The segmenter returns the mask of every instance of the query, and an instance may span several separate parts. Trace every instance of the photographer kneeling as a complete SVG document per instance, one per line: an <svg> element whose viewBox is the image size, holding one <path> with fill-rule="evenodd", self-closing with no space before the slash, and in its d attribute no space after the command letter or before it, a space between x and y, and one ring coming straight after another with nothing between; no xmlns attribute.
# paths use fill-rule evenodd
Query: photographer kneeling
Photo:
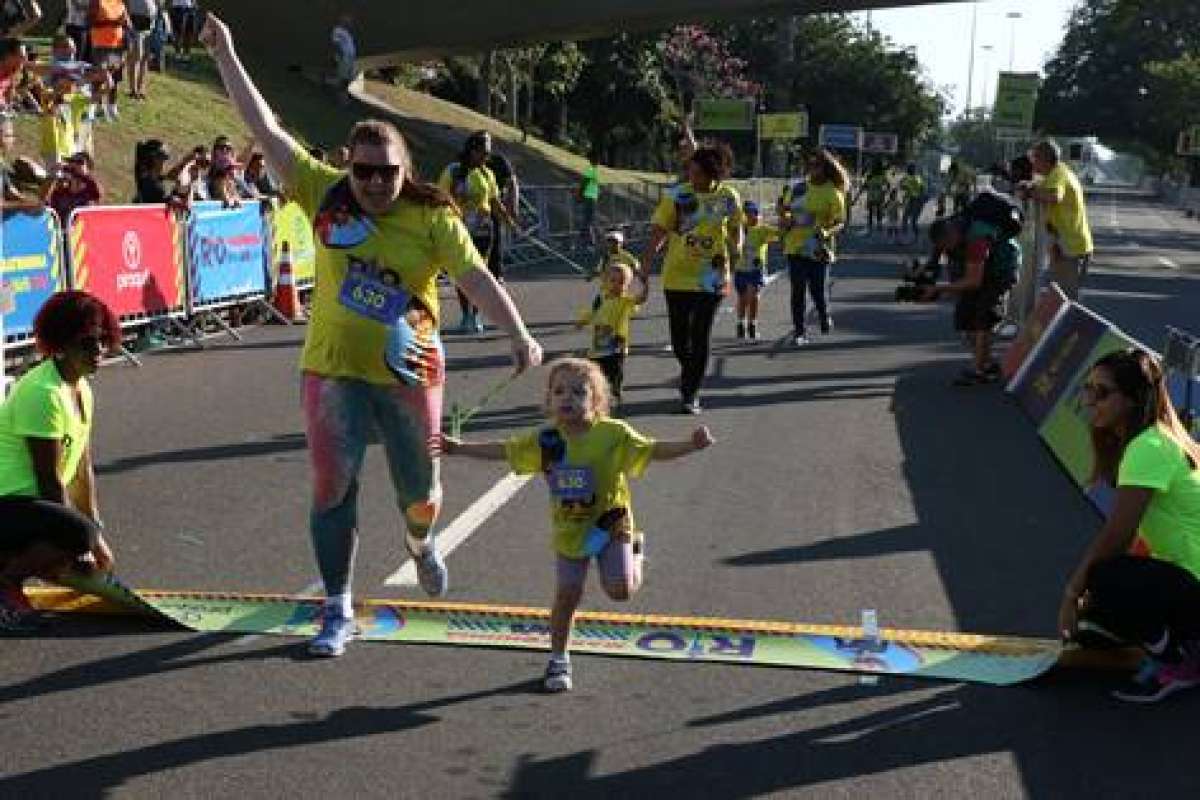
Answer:
<svg viewBox="0 0 1200 800"><path fill-rule="evenodd" d="M964 370L954 382L954 386L971 386L999 380L1000 366L992 357L992 331L1003 318L1005 297L1016 281L1022 258L1020 246L1016 240L1022 225L1022 212L1013 200L997 193L987 192L977 197L961 214L937 221L929 228L934 250L929 263L936 266L944 256L949 260L951 283L925 287L922 298L931 302L946 294L956 295L955 330L968 333L972 341L974 358L972 367Z"/></svg>

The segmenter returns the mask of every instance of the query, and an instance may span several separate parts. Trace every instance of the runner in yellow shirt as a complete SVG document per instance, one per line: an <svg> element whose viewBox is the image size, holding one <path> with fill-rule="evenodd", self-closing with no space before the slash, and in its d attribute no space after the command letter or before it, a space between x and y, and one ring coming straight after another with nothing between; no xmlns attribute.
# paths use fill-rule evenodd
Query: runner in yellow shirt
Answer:
<svg viewBox="0 0 1200 800"><path fill-rule="evenodd" d="M581 316L576 326L581 327L591 324L592 330L592 341L588 357L599 365L608 381L614 402L620 404L624 373L624 362L629 351L630 337L630 320L639 307L647 301L648 287L643 282L637 294L630 293L635 271L628 264L614 260L609 266L604 279L604 287L598 304Z"/></svg>
<svg viewBox="0 0 1200 800"><path fill-rule="evenodd" d="M901 222L902 234L911 231L913 245L919 241L919 220L926 202L926 183L917 170L916 164L908 163L905 174L901 179L900 186L903 202L903 214Z"/></svg>
<svg viewBox="0 0 1200 800"><path fill-rule="evenodd" d="M439 188L454 198L474 245L486 263L495 244L493 218L497 217L513 224L501 197L500 188L487 162L491 155L491 136L485 131L477 131L467 138L458 159L443 170L438 182ZM483 332L484 326L477 307L471 304L462 289L456 289L462 315L458 332Z"/></svg>
<svg viewBox="0 0 1200 800"><path fill-rule="evenodd" d="M665 192L653 216L650 240L642 256L641 279L648 284L651 264L663 246L668 246L663 267L663 287L668 309L672 348L681 368L679 413L700 414L699 392L707 366L713 322L721 300L729 291L731 265L740 261L744 239L741 200L736 190L723 182L731 173L733 157L727 144L698 147L688 162L689 182L678 184Z"/></svg>
<svg viewBox="0 0 1200 800"><path fill-rule="evenodd" d="M545 689L555 693L573 688L568 649L573 619L581 599L590 561L596 559L605 593L615 601L628 601L642 586L643 537L634 524L628 477L640 477L650 462L675 459L708 447L715 442L707 427L697 427L689 438L676 441L656 441L644 436L624 422L609 418L610 398L606 381L597 363L567 357L554 362L549 369L544 410L551 424L502 441L469 443L443 436L442 445L445 454L506 461L517 474L543 473L550 489L553 542L557 565L557 587L551 617L551 657L544 676Z"/></svg>
<svg viewBox="0 0 1200 800"><path fill-rule="evenodd" d="M748 200L743 207L745 218L745 255L738 263L734 275L734 283L737 294L737 309L736 338L741 339L747 336L753 341L759 338L757 323L761 290L766 284L768 269L768 248L770 243L781 241L780 228L760 222L760 209L756 203Z"/></svg>
<svg viewBox="0 0 1200 800"><path fill-rule="evenodd" d="M846 214L846 191L850 181L846 170L830 152L822 149L812 156L807 165L807 183L798 183L804 190L794 189L786 195L783 205L784 250L788 260L791 289L791 308L793 324L792 343L798 347L808 344L806 329L806 290L811 295L816 308L822 333L829 333L833 328L828 306L828 283L830 268L835 259L835 237L844 225Z"/></svg>
<svg viewBox="0 0 1200 800"><path fill-rule="evenodd" d="M415 181L408 145L393 124L374 120L357 123L349 134L350 168L344 172L316 161L284 130L239 61L228 26L210 12L201 37L212 54L229 96L287 189L313 221L317 253L312 311L302 358L304 414L314 477L311 530L326 597L321 633L310 643L310 652L319 656L339 656L354 633L349 577L356 545L358 479L371 429L379 431L408 533L405 544L415 563L422 588L432 596L446 593L449 575L431 534L442 502L438 463L431 448L439 431L445 374L443 351L438 332L440 313L436 276L441 269L511 337L517 371L541 362L541 347L531 337L509 297L487 269L450 197L436 187Z"/></svg>
<svg viewBox="0 0 1200 800"><path fill-rule="evenodd" d="M1091 261L1093 250L1093 241L1086 209L1083 189L1077 177L1061 158L1061 150L1054 141L1044 140L1035 145L1029 153L1036 174L1044 176L1042 183L1026 193L1031 192L1036 201L1044 205L1047 229L1051 237L1051 258L1050 271L1052 278L1069 298L1077 300Z"/></svg>

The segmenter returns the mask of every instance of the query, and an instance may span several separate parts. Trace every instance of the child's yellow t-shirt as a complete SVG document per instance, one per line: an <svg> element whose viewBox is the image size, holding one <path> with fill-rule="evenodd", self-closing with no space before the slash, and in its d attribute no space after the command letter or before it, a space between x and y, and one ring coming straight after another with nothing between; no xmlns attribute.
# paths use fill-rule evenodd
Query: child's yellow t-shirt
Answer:
<svg viewBox="0 0 1200 800"><path fill-rule="evenodd" d="M595 358L628 354L630 338L630 321L640 306L637 299L628 295L614 296L605 293L601 298L599 307L585 311L581 322L592 325L592 342L588 357Z"/></svg>
<svg viewBox="0 0 1200 800"><path fill-rule="evenodd" d="M781 237L781 230L774 226L760 223L756 225L747 227L745 237L746 241L745 256L737 266L737 271L751 271L757 269L765 269L768 262L768 247L770 243L779 241Z"/></svg>
<svg viewBox="0 0 1200 800"><path fill-rule="evenodd" d="M626 508L633 523L628 476L639 477L651 461L655 442L619 419L601 418L582 434L570 436L560 428L539 428L510 438L506 443L506 457L511 468L518 474L544 473L549 484L554 550L566 558L583 558L585 536L601 515L614 508ZM538 442L544 430L557 432L565 444L565 452L559 464L543 464L543 449Z"/></svg>

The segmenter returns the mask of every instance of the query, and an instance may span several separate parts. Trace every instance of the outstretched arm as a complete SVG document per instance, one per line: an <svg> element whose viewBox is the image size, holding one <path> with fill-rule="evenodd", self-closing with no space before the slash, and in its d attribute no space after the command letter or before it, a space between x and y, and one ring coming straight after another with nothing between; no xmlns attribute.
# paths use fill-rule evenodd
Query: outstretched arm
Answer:
<svg viewBox="0 0 1200 800"><path fill-rule="evenodd" d="M707 448L716 442L707 426L699 426L688 439L671 441L655 441L652 459L656 461L663 461L676 459Z"/></svg>
<svg viewBox="0 0 1200 800"><path fill-rule="evenodd" d="M212 55L231 100L253 135L261 144L267 161L275 168L285 184L294 185L295 153L300 146L279 124L274 113L254 84L235 52L231 32L227 25L210 12L200 38Z"/></svg>
<svg viewBox="0 0 1200 800"><path fill-rule="evenodd" d="M440 452L446 455L459 455L484 460L505 460L507 456L504 442L495 441L468 442L443 434L440 441Z"/></svg>

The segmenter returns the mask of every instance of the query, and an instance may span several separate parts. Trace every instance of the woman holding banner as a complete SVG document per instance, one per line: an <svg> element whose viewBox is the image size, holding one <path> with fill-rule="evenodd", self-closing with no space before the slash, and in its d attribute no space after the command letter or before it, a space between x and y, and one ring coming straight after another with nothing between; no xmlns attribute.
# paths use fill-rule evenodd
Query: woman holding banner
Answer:
<svg viewBox="0 0 1200 800"><path fill-rule="evenodd" d="M120 345L121 326L112 311L98 299L84 292L66 291L51 296L37 314L33 326L38 349L48 357L19 379L0 408L0 533L0 632L19 632L35 629L36 615L22 591L24 581L37 575L51 579L72 566L109 570L114 557L101 532L90 444L94 402L87 377L97 371L102 354Z"/></svg>
<svg viewBox="0 0 1200 800"><path fill-rule="evenodd" d="M1129 685L1113 693L1117 698L1134 702L1155 702L1175 691L1200 685L1200 445L1192 440L1173 407L1160 365L1152 355L1136 348L1107 355L1094 365L1083 387L1084 405L1090 417L1095 479L1116 486L1116 500L1111 514L1086 550L1066 586L1059 614L1059 628L1064 638L1088 643L1133 643L1143 648L1148 659Z"/></svg>
<svg viewBox="0 0 1200 800"><path fill-rule="evenodd" d="M302 358L303 402L314 481L311 528L319 568L327 596L321 632L309 646L317 656L340 656L354 631L349 581L356 543L358 475L371 429L379 430L408 532L406 542L425 592L438 597L447 591L448 573L431 535L441 501L438 462L430 446L439 434L445 369L438 327L437 271L444 269L469 298L510 335L517 371L541 363L542 348L529 334L511 299L488 271L447 194L415 179L408 146L394 125L374 120L357 123L349 134L350 166L345 172L315 161L280 125L236 55L229 27L210 13L201 36L215 60L228 93L284 185L313 221L317 253L312 313Z"/></svg>

